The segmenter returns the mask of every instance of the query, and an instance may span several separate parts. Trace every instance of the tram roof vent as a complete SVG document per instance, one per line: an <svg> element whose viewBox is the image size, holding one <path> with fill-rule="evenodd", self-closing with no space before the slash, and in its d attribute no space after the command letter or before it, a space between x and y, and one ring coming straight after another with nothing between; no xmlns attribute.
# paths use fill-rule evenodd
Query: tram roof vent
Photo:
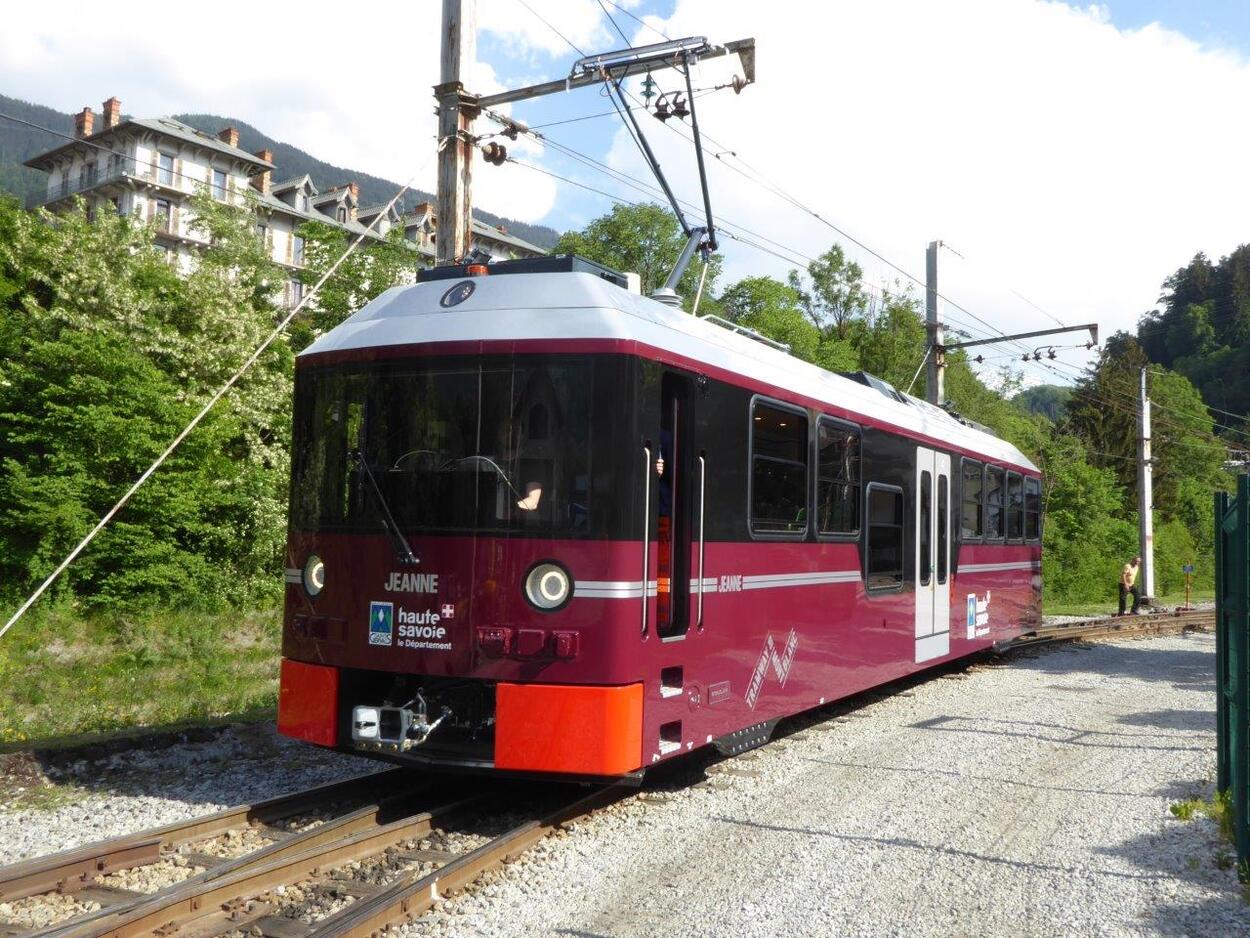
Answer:
<svg viewBox="0 0 1250 938"><path fill-rule="evenodd" d="M778 350L787 353L791 353L791 346L787 344L774 340L756 331L713 314L706 314L698 318L747 337Z"/></svg>

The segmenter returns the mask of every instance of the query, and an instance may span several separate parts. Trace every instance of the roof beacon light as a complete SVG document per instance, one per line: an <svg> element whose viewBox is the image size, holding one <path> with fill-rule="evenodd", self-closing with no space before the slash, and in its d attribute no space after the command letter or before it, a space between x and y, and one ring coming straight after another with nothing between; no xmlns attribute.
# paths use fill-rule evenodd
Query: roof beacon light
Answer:
<svg viewBox="0 0 1250 938"><path fill-rule="evenodd" d="M488 266L484 264L472 264L467 267L466 272L469 277L477 276L485 276L489 274Z"/></svg>

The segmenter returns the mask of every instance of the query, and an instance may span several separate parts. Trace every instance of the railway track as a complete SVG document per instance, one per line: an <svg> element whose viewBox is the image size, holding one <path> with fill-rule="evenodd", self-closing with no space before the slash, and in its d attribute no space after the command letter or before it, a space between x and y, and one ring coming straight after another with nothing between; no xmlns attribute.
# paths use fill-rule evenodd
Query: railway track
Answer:
<svg viewBox="0 0 1250 938"><path fill-rule="evenodd" d="M558 827L610 802L624 792L616 788L542 790L521 784L428 783L397 769L264 801L0 868L0 900L17 915L51 905L58 919L42 927L0 922L0 936L50 938L264 936L271 938L376 934L380 929L420 916L442 897L467 886L492 867L520 853ZM125 887L139 870L164 873L170 880L144 892Z"/></svg>
<svg viewBox="0 0 1250 938"><path fill-rule="evenodd" d="M1047 626L1013 640L1004 650L1038 646L1057 642L1128 637L1141 637L1187 631L1193 629L1209 630L1215 628L1215 613L1213 609L1200 610L1177 610L1171 612L1090 619L1061 625Z"/></svg>

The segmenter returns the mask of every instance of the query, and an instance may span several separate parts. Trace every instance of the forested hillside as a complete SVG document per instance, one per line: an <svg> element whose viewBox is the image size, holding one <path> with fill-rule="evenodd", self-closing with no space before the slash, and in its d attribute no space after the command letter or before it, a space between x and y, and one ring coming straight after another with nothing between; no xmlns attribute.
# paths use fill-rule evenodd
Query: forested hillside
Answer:
<svg viewBox="0 0 1250 938"><path fill-rule="evenodd" d="M1216 263L1200 253L1165 281L1159 307L1141 317L1136 336L1144 354L1152 361L1186 376L1199 390L1230 445L1250 451L1246 418L1250 413L1250 245L1243 245Z"/></svg>
<svg viewBox="0 0 1250 938"><path fill-rule="evenodd" d="M232 118L206 114L177 114L175 118L208 133L215 134L228 125L240 130L240 146L251 152L267 147L274 152L278 179L308 174L320 190L352 180L360 184L362 205L387 202L399 187L397 183L355 170L327 163L296 147L273 139L248 123ZM22 166L24 160L66 142L64 138L10 121L0 120L0 190L16 195L25 205L44 196L47 183L46 174ZM0 95L0 111L39 126L63 133L73 133L73 116L49 108ZM545 248L553 245L559 234L547 226L532 225L476 209L476 216L489 224L505 226L510 233ZM412 189L403 200L408 206L435 198L431 193Z"/></svg>

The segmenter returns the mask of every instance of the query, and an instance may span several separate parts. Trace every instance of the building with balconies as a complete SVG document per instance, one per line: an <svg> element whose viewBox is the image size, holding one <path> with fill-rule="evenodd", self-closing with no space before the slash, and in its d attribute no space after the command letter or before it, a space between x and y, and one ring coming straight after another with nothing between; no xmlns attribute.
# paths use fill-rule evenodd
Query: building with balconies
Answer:
<svg viewBox="0 0 1250 938"><path fill-rule="evenodd" d="M298 273L304 268L303 240L297 232L306 222L315 221L336 227L352 238L383 239L394 226L404 226L405 241L415 252L413 268L433 264L437 221L428 201L405 214L402 204L387 211L385 203L361 208L359 187L352 181L319 191L307 175L272 183L275 166L271 150L250 153L240 148L238 130L227 126L216 137L168 117L149 119L122 117L120 101L114 96L103 103L99 124L89 106L75 116L75 139L26 161L26 165L48 173L47 197L38 203L52 211L63 210L76 196L84 199L89 215L109 205L120 214L131 215L154 226L156 239L179 269L187 273L195 263L196 252L207 244L195 227L190 198L202 190L219 201L242 205L248 192L257 215L257 234L263 239L272 260L289 272L281 294L284 305L293 306L302 299L304 288ZM498 258L541 256L545 251L496 227L474 220L474 245Z"/></svg>

